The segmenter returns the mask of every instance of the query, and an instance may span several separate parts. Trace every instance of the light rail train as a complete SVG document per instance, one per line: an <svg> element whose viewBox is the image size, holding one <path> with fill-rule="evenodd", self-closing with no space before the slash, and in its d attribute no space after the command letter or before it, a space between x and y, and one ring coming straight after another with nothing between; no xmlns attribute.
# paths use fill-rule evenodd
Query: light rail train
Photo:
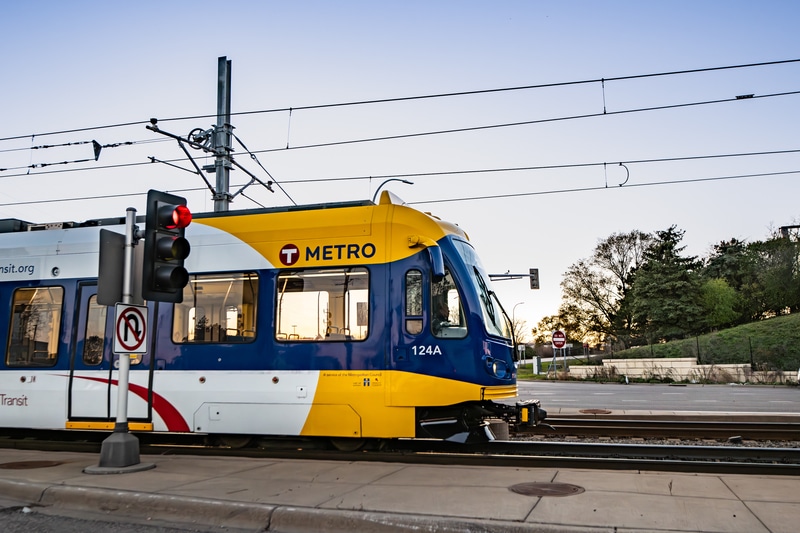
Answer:
<svg viewBox="0 0 800 533"><path fill-rule="evenodd" d="M386 190L377 205L370 201L199 214L185 231L192 248L185 265L190 275L181 303L147 302L147 352L131 356L127 420L132 431L174 432L226 436L326 437L355 445L368 439L407 438L441 438L464 442L493 438L487 420L499 418L517 424L538 424L546 415L537 402L500 403L518 396L509 319L490 287L489 279L466 235L459 227L407 206ZM123 218L37 226L17 219L0 220L0 341L6 349L0 364L0 427L56 430L113 429L117 404L114 308L97 303L100 228L120 230Z"/></svg>

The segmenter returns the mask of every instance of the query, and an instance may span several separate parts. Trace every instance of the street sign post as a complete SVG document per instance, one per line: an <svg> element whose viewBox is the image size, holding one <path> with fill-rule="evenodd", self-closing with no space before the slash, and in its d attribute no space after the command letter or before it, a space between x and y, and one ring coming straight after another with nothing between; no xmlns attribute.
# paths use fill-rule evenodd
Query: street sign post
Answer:
<svg viewBox="0 0 800 533"><path fill-rule="evenodd" d="M548 370L548 375L552 367L555 376L557 377L557 355L559 350L561 351L563 358L563 370L566 372L568 368L566 360L566 340L567 340L565 332L561 330L557 330L552 333L551 339L553 350L553 356L550 367Z"/></svg>
<svg viewBox="0 0 800 533"><path fill-rule="evenodd" d="M123 302L116 306L114 353L119 353L119 362L117 386L117 409L115 426L111 435L102 442L99 465L84 468L86 474L117 474L147 470L155 467L155 463L141 463L138 438L129 432L127 415L129 387L130 361L130 353L143 353L147 351L147 307L134 305L132 297L136 209L128 208L126 212L126 231L124 243L124 250L122 292Z"/></svg>

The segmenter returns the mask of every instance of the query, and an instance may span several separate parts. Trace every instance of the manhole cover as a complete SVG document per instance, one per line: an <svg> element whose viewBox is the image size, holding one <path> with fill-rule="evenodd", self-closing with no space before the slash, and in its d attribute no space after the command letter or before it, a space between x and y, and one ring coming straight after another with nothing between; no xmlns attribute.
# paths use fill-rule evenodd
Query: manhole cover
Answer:
<svg viewBox="0 0 800 533"><path fill-rule="evenodd" d="M546 496L561 497L579 494L585 492L584 488L576 485L564 483L523 483L511 486L508 490L522 495L540 497Z"/></svg>
<svg viewBox="0 0 800 533"><path fill-rule="evenodd" d="M0 469L31 469L51 467L59 465L63 463L56 461L22 461L16 462L4 463L0 464Z"/></svg>
<svg viewBox="0 0 800 533"><path fill-rule="evenodd" d="M611 411L604 409L582 409L584 410L579 410L580 413L585 414L611 414Z"/></svg>

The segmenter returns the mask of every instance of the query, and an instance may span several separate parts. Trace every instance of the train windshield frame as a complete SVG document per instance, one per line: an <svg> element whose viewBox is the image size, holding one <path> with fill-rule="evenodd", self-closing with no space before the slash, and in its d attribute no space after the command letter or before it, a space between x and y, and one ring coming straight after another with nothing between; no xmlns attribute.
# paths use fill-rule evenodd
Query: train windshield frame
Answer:
<svg viewBox="0 0 800 533"><path fill-rule="evenodd" d="M464 280L465 283L471 283L480 303L481 310L484 326L488 334L512 340L511 326L495 293L490 287L489 277L473 247L468 243L459 239L452 239L456 249L466 266L471 267L471 276Z"/></svg>

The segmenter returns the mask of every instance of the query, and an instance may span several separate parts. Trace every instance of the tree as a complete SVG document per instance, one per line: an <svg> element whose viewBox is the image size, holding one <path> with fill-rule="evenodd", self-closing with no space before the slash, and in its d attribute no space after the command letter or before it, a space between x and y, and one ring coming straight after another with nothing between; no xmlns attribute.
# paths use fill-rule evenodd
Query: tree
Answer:
<svg viewBox="0 0 800 533"><path fill-rule="evenodd" d="M700 289L702 282L699 272L701 264L696 257L684 257L679 254L686 248L679 246L685 232L673 226L665 230L656 232L656 239L645 251L643 264L633 272L631 292L634 327L653 341L684 337L701 329L703 324L702 317L703 310L700 300Z"/></svg>
<svg viewBox="0 0 800 533"><path fill-rule="evenodd" d="M559 329L563 329L559 315L550 315L542 318L539 322L536 327L531 330L534 343L538 345L543 345L550 342L552 333L553 332Z"/></svg>
<svg viewBox="0 0 800 533"><path fill-rule="evenodd" d="M795 240L775 236L767 241L752 243L748 249L754 256L754 260L757 265L756 276L756 283L760 293L762 306L760 310L763 316L771 316L791 313L800 309L800 274L798 270L800 259L800 244Z"/></svg>
<svg viewBox="0 0 800 533"><path fill-rule="evenodd" d="M705 281L701 288L701 295L700 300L707 328L714 329L733 324L741 314L738 310L740 297L735 290L728 283L725 279L719 278L713 278Z"/></svg>
<svg viewBox="0 0 800 533"><path fill-rule="evenodd" d="M750 245L733 237L730 241L722 241L712 247L711 254L706 258L704 272L704 276L708 279L722 279L738 294L736 309L738 316L732 325L744 323L762 318L764 311L763 287L759 279L760 259L756 250L758 245Z"/></svg>
<svg viewBox="0 0 800 533"><path fill-rule="evenodd" d="M525 320L514 317L512 327L512 333L515 344L521 344L525 343L527 324Z"/></svg>
<svg viewBox="0 0 800 533"><path fill-rule="evenodd" d="M621 305L630 288L630 273L641 265L645 251L654 239L653 235L636 230L626 233L615 233L598 243L591 258L581 260L571 266L565 274L561 284L563 299L563 303L559 312L562 321L575 322L573 331L585 331L584 339L591 335L602 338L609 336L627 340L631 335L632 321L627 307Z"/></svg>

